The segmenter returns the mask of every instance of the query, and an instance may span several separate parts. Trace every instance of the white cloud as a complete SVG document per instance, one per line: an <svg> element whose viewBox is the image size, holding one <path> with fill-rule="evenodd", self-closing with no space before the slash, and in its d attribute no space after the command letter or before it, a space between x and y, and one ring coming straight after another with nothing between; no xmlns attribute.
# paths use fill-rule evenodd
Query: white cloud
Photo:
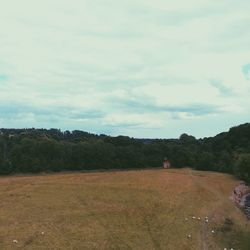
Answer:
<svg viewBox="0 0 250 250"><path fill-rule="evenodd" d="M151 129L149 128L156 129L163 128L164 123L164 119L161 119L164 117L159 116L159 114L148 113L146 114L139 114L119 113L112 113L114 114L109 114L104 118L103 123L104 126L114 126L114 127L118 126L130 127L133 129Z"/></svg>
<svg viewBox="0 0 250 250"><path fill-rule="evenodd" d="M209 112L203 116L182 110L176 111L170 107L191 107L195 105L216 106L230 122L249 119L249 100L250 86L246 76L242 72L242 66L250 63L249 1L243 0L239 1L225 0L214 2L208 0L174 1L159 0L155 1L146 0L106 1L96 0L50 1L14 0L0 1L0 75L5 75L4 81L0 79L0 106L10 103L35 107L67 107L78 113L92 110L100 110L105 116L89 123L89 127L94 128L98 131L107 131L113 134L123 132L129 135L147 136L139 132L144 126L150 135L163 136L171 136L179 118L183 121L183 132L190 125L197 134L193 121L201 124L208 123L211 116L219 118L224 116ZM62 127L67 126L81 128L80 120L68 119L65 113L65 119L55 125ZM19 120L9 122L4 114L0 114L3 126L19 126ZM25 114L26 124L39 125L37 115L33 117ZM52 126L54 122L44 121L43 126ZM211 134L209 126L204 133ZM139 126L127 126L133 122ZM133 105L141 106L138 112L138 107L133 109ZM163 112L164 106L168 107L168 111ZM88 129L86 122L82 129ZM131 107L124 108L125 103Z"/></svg>

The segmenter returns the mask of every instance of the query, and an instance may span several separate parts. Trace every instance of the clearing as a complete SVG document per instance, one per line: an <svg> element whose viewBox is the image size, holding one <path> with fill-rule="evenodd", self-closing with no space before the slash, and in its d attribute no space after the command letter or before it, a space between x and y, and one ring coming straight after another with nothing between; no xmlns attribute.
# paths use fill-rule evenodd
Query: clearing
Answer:
<svg viewBox="0 0 250 250"><path fill-rule="evenodd" d="M239 181L228 175L217 173L196 171L188 169L178 170L174 169L166 170L156 170L125 171L94 173L72 173L50 174L35 176L16 176L0 178L0 249L52 249L77 249L144 249L191 250L198 249L207 250L226 249L245 250L250 249L250 223L237 207L229 199L230 194ZM204 220L207 215L208 223Z"/></svg>

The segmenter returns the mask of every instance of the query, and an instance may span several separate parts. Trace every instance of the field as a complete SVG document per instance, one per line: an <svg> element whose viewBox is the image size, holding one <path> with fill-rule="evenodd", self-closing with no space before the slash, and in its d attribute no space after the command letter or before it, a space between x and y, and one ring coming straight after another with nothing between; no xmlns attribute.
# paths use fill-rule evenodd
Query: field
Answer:
<svg viewBox="0 0 250 250"><path fill-rule="evenodd" d="M0 249L61 249L166 249L170 250L189 249L226 249L245 250L250 249L250 223L241 212L229 199L230 194L235 186L239 181L228 175L216 173L194 171L189 169L175 170L160 170L125 171L117 172L89 173L70 173L33 176L0 177ZM208 224L204 221L208 215Z"/></svg>

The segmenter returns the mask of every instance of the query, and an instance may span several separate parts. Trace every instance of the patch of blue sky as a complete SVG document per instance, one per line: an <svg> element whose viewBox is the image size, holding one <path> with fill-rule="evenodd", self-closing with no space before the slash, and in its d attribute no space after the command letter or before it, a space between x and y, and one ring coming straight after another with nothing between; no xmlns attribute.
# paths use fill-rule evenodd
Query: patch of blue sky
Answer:
<svg viewBox="0 0 250 250"><path fill-rule="evenodd" d="M247 80L250 80L250 63L248 64L246 64L242 66L242 71L244 75Z"/></svg>
<svg viewBox="0 0 250 250"><path fill-rule="evenodd" d="M0 74L0 82L3 81L9 80L8 79L7 75Z"/></svg>

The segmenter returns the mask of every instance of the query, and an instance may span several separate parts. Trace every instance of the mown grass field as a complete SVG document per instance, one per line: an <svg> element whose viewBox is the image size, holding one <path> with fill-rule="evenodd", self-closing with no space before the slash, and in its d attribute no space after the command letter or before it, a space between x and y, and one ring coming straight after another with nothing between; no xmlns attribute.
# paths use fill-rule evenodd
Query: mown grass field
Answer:
<svg viewBox="0 0 250 250"><path fill-rule="evenodd" d="M224 249L224 247L245 250L250 249L250 224L239 210L229 199L230 194L238 181L228 175L216 173L194 171L189 169L175 170L165 170L124 171L120 172L57 174L34 176L0 177L0 249L118 249L166 249L170 250L189 249ZM231 219L230 225L225 224L225 218ZM205 223L204 217L209 216L209 222ZM201 216L201 221L196 218ZM17 239L17 243L12 242ZM190 234L191 238L186 237ZM194 215L196 219L192 219Z"/></svg>

